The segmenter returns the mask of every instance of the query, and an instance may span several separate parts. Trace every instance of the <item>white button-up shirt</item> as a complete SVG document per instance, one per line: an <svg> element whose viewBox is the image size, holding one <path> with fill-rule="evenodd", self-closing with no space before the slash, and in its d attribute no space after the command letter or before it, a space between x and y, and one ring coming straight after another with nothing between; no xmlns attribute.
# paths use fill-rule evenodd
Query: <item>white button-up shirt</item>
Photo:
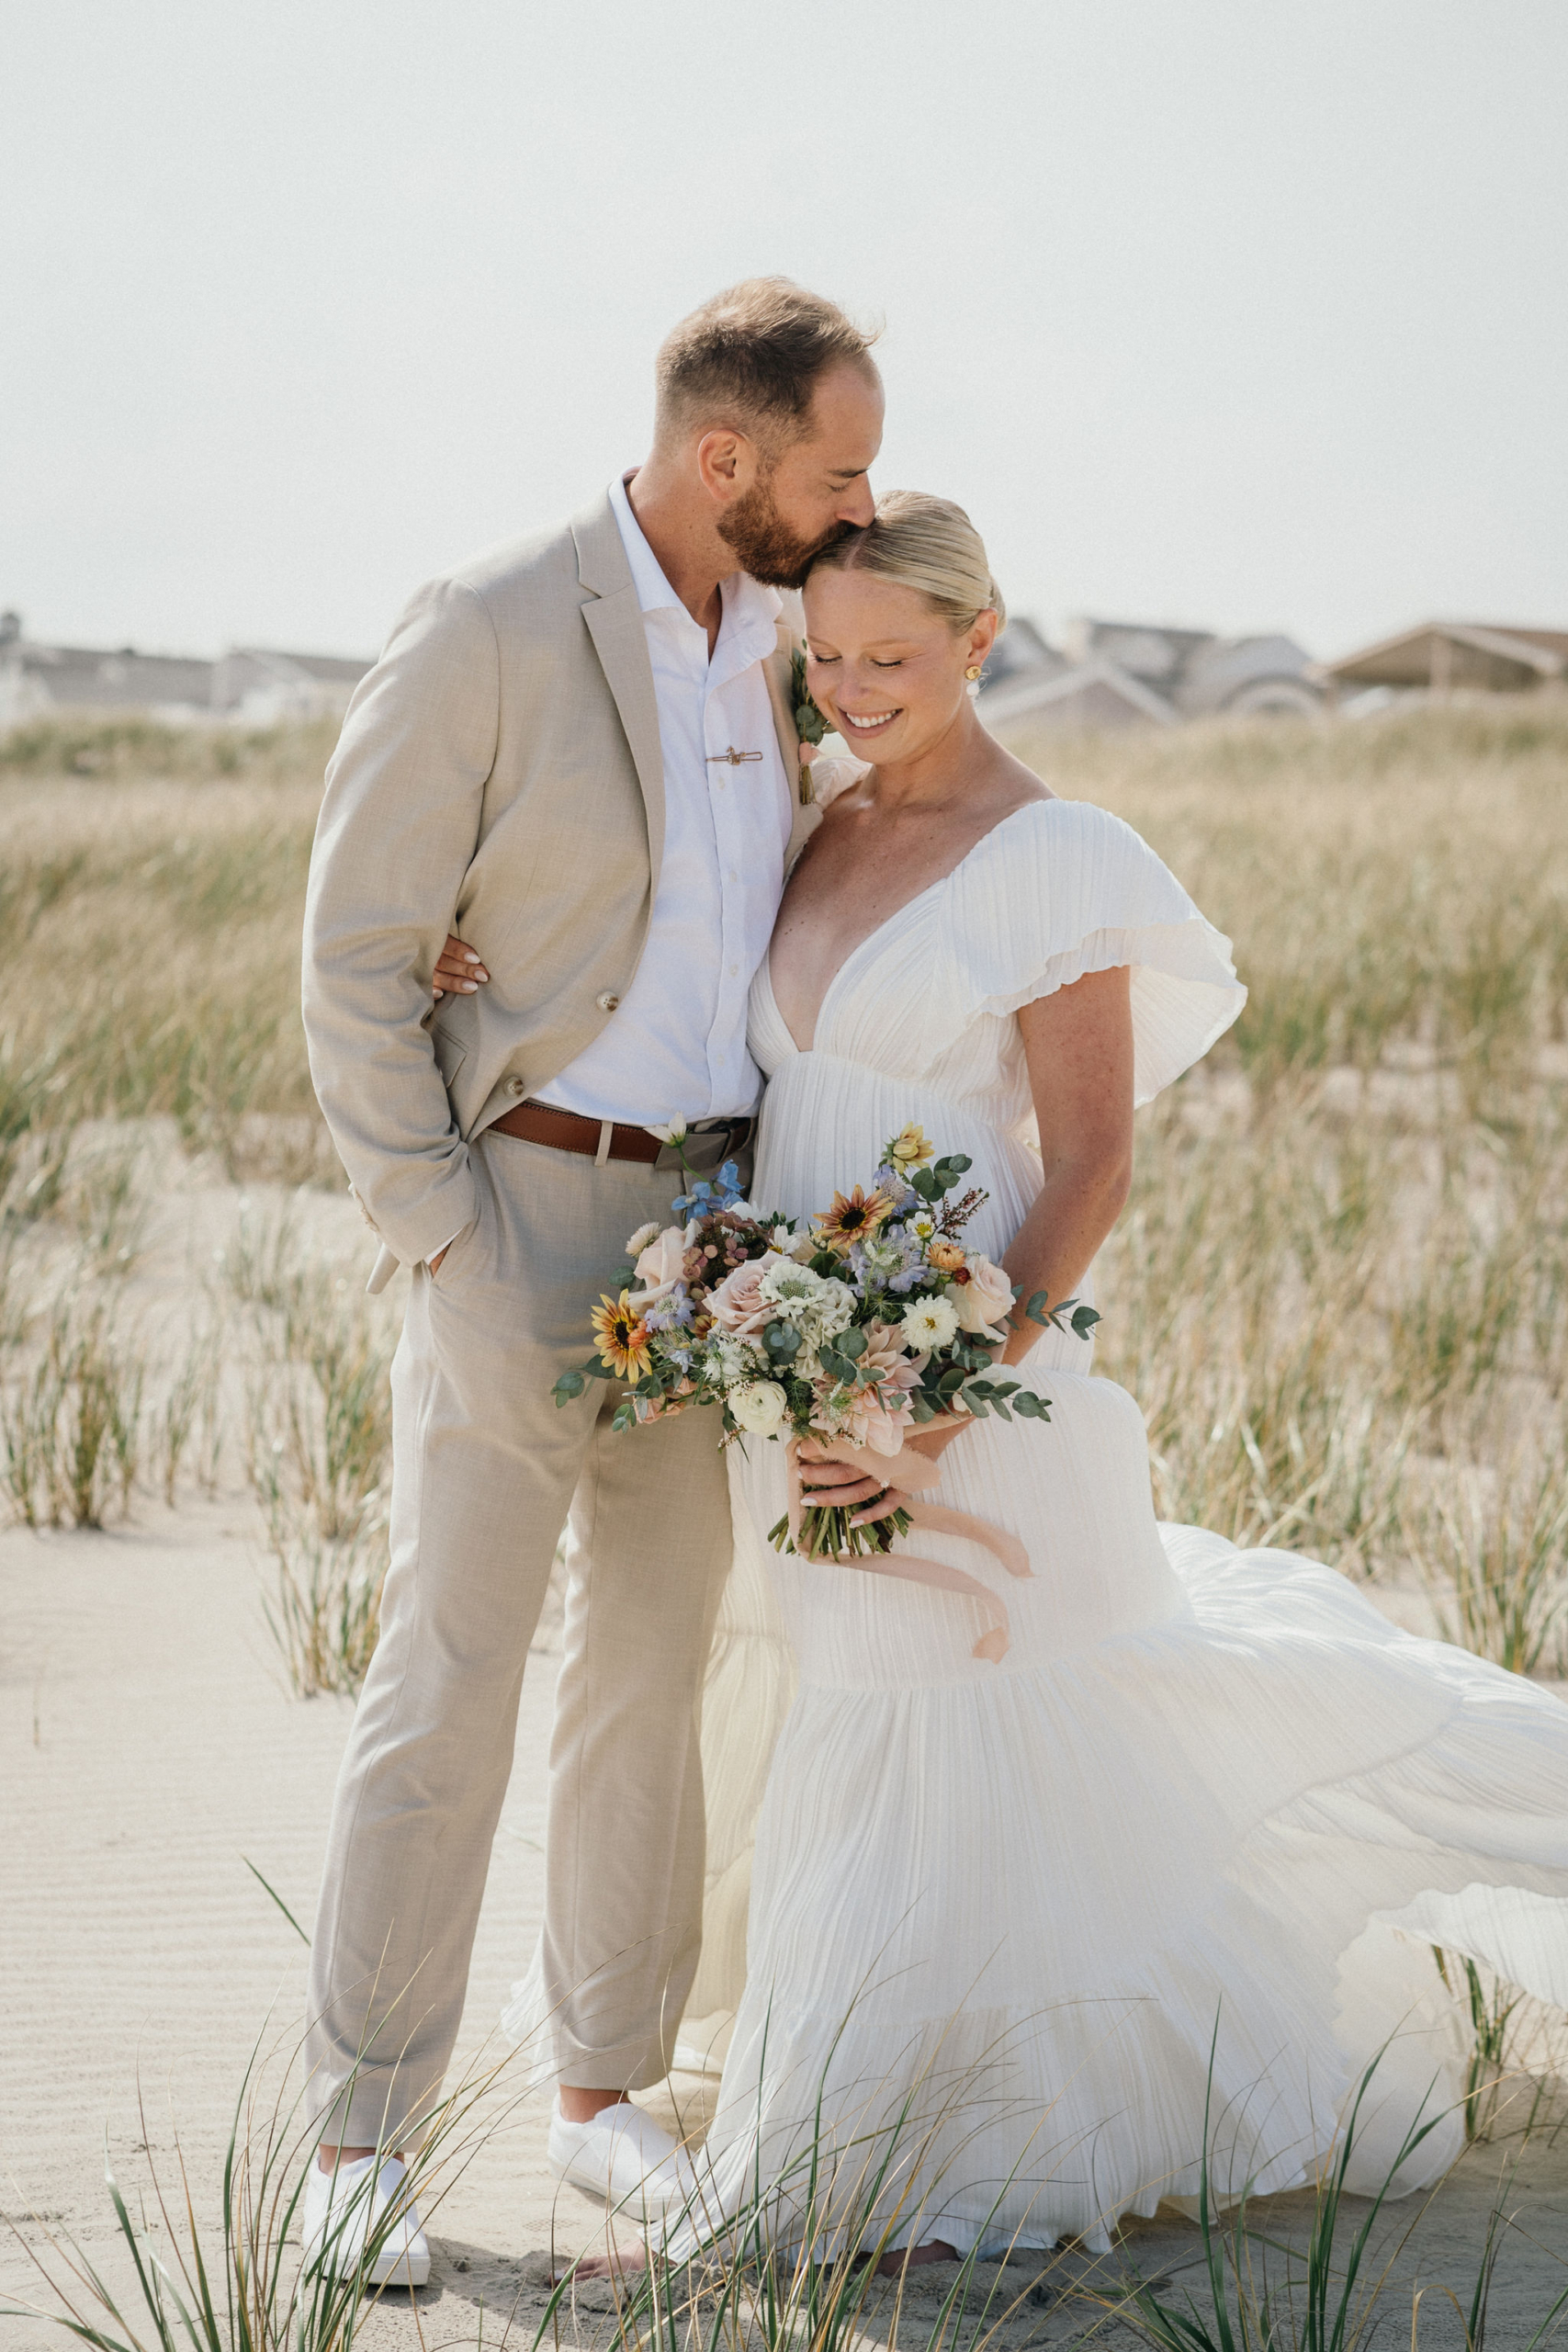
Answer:
<svg viewBox="0 0 1568 2352"><path fill-rule="evenodd" d="M744 1114L756 1105L761 1078L745 1042L750 979L767 948L781 896L793 805L761 662L775 645L780 596L739 571L722 582L722 619L711 661L706 633L676 597L635 517L623 482L609 489L643 616L656 693L665 797L665 845L644 951L633 980L598 1038L536 1097L595 1119L649 1125ZM761 755L730 763L730 751Z"/></svg>

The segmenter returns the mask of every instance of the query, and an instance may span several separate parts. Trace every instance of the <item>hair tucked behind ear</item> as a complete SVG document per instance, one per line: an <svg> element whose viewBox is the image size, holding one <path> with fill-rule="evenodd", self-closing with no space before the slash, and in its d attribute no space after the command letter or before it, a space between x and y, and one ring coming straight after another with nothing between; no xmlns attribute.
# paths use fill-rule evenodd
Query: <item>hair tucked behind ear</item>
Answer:
<svg viewBox="0 0 1568 2352"><path fill-rule="evenodd" d="M863 529L852 529L820 556L811 569L859 570L914 590L959 634L970 628L982 610L996 610L999 628L1007 625L1004 600L991 574L983 541L965 512L953 502L913 492L888 492L877 500L874 521Z"/></svg>

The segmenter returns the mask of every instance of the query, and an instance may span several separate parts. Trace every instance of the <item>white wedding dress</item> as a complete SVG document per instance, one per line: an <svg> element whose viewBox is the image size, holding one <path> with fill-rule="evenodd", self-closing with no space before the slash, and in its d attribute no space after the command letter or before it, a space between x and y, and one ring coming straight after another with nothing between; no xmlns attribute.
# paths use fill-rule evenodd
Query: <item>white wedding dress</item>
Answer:
<svg viewBox="0 0 1568 2352"><path fill-rule="evenodd" d="M786 2239L805 2228L804 2153L814 2138L826 2165L813 2229L892 2225L892 2242L1046 2245L1195 2190L1208 2122L1217 2188L1280 2189L1311 2177L1359 2073L1387 2041L1363 2115L1352 2185L1375 2185L1417 2111L1452 2104L1468 2041L1431 1948L1471 1958L1548 2003L1568 2005L1568 1711L1553 1694L1454 1648L1395 1632L1343 1576L1305 1559L1156 1521L1139 1407L1090 1368L1090 1344L1047 1332L1026 1374L1053 1404L1050 1425L979 1422L944 1453L940 1499L1020 1536L1033 1580L1013 1583L985 1548L926 1534L908 1542L995 1589L1010 1616L1010 1649L998 1666L971 1657L984 1621L963 1595L773 1553L762 1538L785 1508L784 1448L754 1440L730 1453L739 1555L709 1686L705 1738L712 1846L705 1956L685 2038L733 2012L716 2110L703 2157L705 2226L786 2177L769 2225ZM885 1140L912 1118L989 1193L965 1238L999 1259L1041 1183L1017 1009L1095 970L1131 967L1137 1101L1145 1102L1209 1049L1243 1004L1225 942L1135 832L1097 807L1055 799L1024 806L855 950L828 989L811 1051L797 1051L774 1005L765 963L751 995L750 1046L768 1079L751 1197L801 1216L875 1170ZM1401 2188L1437 2175L1463 2136L1454 2112L1404 2168ZM871 2149L887 2177L868 2189Z"/></svg>

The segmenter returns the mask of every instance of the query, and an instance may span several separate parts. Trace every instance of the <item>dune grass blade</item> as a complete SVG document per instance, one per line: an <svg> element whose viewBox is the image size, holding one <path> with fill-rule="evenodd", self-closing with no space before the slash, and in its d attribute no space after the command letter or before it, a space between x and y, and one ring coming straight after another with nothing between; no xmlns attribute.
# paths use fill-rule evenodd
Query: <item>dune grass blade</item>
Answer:
<svg viewBox="0 0 1568 2352"><path fill-rule="evenodd" d="M409 2161L404 2188L369 2234L360 2261L341 2273L299 2258L305 2183L319 2133L300 2120L303 2092L288 2093L295 2051L290 2044L266 2051L265 2032L251 2051L235 2106L220 2183L220 2217L210 2238L202 2227L178 2134L175 2138L178 2217L154 2165L150 2185L172 2256L166 2262L154 2251L146 2225L137 2226L106 2150L105 2176L118 2232L127 2253L135 2296L119 2297L69 2233L41 2223L46 2251L41 2254L9 2222L14 2236L51 2293L50 2303L0 2303L0 2312L44 2320L96 2352L173 2352L187 2345L199 2352L348 2352L367 2303L377 2294L367 2276L409 2203L417 2201L428 2219L489 2132L506 2124L509 2109L495 2109L491 2095L506 2062L478 2060L430 2115ZM142 2143L151 2145L143 2113Z"/></svg>
<svg viewBox="0 0 1568 2352"><path fill-rule="evenodd" d="M246 1472L261 1508L275 1574L263 1608L293 1690L299 1695L357 1692L374 1652L387 1557L386 1532L391 1451L390 1338L383 1309L349 1290L344 1279L299 1253L287 1213L269 1224L244 1221L223 1265L230 1289L250 1311L259 1347L247 1397L245 1453Z"/></svg>
<svg viewBox="0 0 1568 2352"><path fill-rule="evenodd" d="M55 1306L44 1337L30 1363L0 1370L0 1473L16 1518L28 1526L102 1527L112 1510L127 1510L140 1464L145 1360L137 1343L118 1336L111 1315L101 1306L80 1306L69 1293Z"/></svg>
<svg viewBox="0 0 1568 2352"><path fill-rule="evenodd" d="M241 1855L242 1860L301 1940L309 1948L311 1940L281 1897L249 1858Z"/></svg>
<svg viewBox="0 0 1568 2352"><path fill-rule="evenodd" d="M1381 2060L1375 2057L1361 2076L1342 2122L1331 2162L1318 2177L1306 2249L1268 2236L1249 2222L1250 2189L1245 2188L1225 2222L1216 2213L1211 2185L1219 2156L1210 2130L1216 2029L1205 2102L1204 2160L1200 2177L1198 2226L1212 2308L1206 2312L1188 2295L1183 2309L1168 2302L1158 2289L1134 2283L1120 2297L1100 2299L1158 2352L1359 2352L1386 2314L1379 2310L1393 2261L1416 2224L1414 2217L1372 2278L1365 2279L1377 2223L1398 2172L1443 2120L1441 2112L1415 2119L1343 2248L1347 2182L1359 2117ZM1474 2292L1483 2306L1493 2254L1483 2259ZM1279 2257L1270 2275L1269 2256Z"/></svg>

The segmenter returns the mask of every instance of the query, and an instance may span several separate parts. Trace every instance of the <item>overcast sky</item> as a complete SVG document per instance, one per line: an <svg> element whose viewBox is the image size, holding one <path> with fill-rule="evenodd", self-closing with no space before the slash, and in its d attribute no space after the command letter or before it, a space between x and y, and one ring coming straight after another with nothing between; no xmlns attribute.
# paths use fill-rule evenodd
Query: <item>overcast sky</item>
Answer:
<svg viewBox="0 0 1568 2352"><path fill-rule="evenodd" d="M37 638L209 652L230 641L369 652L414 583L468 551L569 514L646 447L652 349L676 317L741 274L781 270L884 320L889 429L875 482L954 495L972 511L1013 607L1052 623L1073 610L1247 629L1284 626L1325 655L1430 614L1568 625L1568 0L0 0L0 592Z"/></svg>

